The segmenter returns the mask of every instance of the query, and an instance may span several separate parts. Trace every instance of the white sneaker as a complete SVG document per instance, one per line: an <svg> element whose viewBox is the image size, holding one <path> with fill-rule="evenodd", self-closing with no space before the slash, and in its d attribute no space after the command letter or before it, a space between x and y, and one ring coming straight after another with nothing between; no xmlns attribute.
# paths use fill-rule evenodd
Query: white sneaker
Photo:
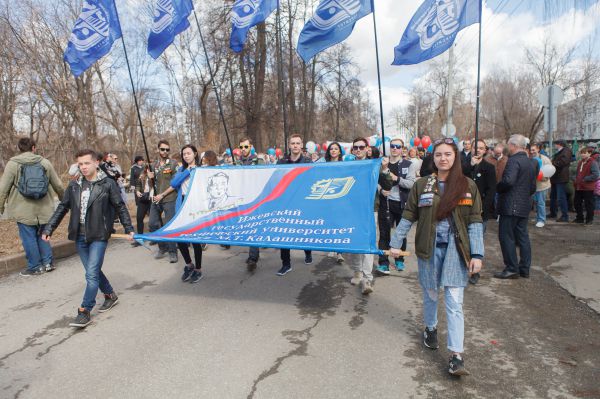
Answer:
<svg viewBox="0 0 600 399"><path fill-rule="evenodd" d="M337 263L341 263L340 264L344 262L345 261L342 255L338 253L337 256L337 260L336 258Z"/></svg>
<svg viewBox="0 0 600 399"><path fill-rule="evenodd" d="M326 255L329 257L333 258L335 257L335 253L334 252L330 252Z"/></svg>
<svg viewBox="0 0 600 399"><path fill-rule="evenodd" d="M362 293L363 295L367 295L373 292L373 289L371 281L364 279L361 281Z"/></svg>
<svg viewBox="0 0 600 399"><path fill-rule="evenodd" d="M362 272L358 271L359 272L354 272L354 276L351 278L350 283L353 285L359 285L362 279Z"/></svg>
<svg viewBox="0 0 600 399"><path fill-rule="evenodd" d="M536 223L535 227L540 228L544 227L545 225L545 223L540 221Z"/></svg>

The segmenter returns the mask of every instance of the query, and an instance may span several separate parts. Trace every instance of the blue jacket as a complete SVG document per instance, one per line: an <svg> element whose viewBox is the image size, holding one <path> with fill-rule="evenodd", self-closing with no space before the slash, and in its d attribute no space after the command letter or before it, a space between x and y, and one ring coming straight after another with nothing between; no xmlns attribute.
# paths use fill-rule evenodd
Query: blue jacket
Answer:
<svg viewBox="0 0 600 399"><path fill-rule="evenodd" d="M182 167L178 167L177 172L173 177L170 182L170 186L177 191L176 210L178 210L182 204L182 194L181 187L186 180L191 177L191 173L195 168L190 169L190 168L183 169Z"/></svg>
<svg viewBox="0 0 600 399"><path fill-rule="evenodd" d="M501 180L497 185L498 198L497 207L497 214L507 216L528 217L531 210L532 202L532 196L536 191L536 170L532 160L528 157L526 153L521 151L509 157Z"/></svg>

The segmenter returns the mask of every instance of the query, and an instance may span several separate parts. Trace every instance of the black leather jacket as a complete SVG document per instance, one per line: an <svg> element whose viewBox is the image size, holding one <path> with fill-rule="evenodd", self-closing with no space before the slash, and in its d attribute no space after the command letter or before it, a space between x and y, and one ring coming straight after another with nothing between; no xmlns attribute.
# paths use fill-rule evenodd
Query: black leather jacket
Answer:
<svg viewBox="0 0 600 399"><path fill-rule="evenodd" d="M114 180L107 178L103 172L98 171L98 179L92 185L85 221L85 232L86 242L99 241L105 241L109 239L113 228L115 209L127 234L134 231L128 210L121 197L119 188ZM70 209L70 218L68 228L68 240L76 241L79 233L80 217L81 187L82 177L76 181L71 181L65 192L62 200L46 225L42 233L50 236L60 223Z"/></svg>
<svg viewBox="0 0 600 399"><path fill-rule="evenodd" d="M531 210L532 202L531 196L536 192L536 171L534 165L525 152L519 152L509 157L501 180L497 185L498 198L497 213L501 215L523 217L528 217Z"/></svg>

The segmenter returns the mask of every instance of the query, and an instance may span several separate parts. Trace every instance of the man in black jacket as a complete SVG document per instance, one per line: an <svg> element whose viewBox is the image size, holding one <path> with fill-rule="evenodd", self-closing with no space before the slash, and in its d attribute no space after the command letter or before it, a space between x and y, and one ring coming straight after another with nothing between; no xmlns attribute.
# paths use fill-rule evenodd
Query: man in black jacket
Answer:
<svg viewBox="0 0 600 399"><path fill-rule="evenodd" d="M488 219L497 217L494 204L494 200L496 193L496 172L495 167L484 159L488 149L486 142L479 139L477 143L473 142L474 152L471 158L470 164L467 172L467 176L474 180L476 184L482 200L482 215L484 230ZM475 284L479 281L480 273L475 273L470 276L469 281L471 284Z"/></svg>
<svg viewBox="0 0 600 399"><path fill-rule="evenodd" d="M528 216L532 206L532 196L536 190L536 172L533 164L526 153L527 141L523 135L512 135L508 142L509 158L501 180L497 185L498 199L497 211L500 216L499 229L499 238L505 267L503 271L495 273L494 277L502 279L511 279L521 277L528 278L531 264L531 247L527 227ZM516 246L520 248L520 261L518 260Z"/></svg>
<svg viewBox="0 0 600 399"><path fill-rule="evenodd" d="M70 326L84 328L91 322L90 313L96 302L96 296L99 288L103 293L106 299L98 312L104 312L109 310L117 303L118 298L108 280L101 270L108 241L111 234L113 223L112 217L108 217L116 212L126 232L133 238L134 231L127 208L120 194L119 188L115 181L107 177L104 172L100 170L95 152L91 150L81 150L76 156L78 165L82 176L76 181L71 181L65 192L62 200L42 232L42 239L48 242L53 232L58 226L69 210L70 218L68 228L68 238L76 243L77 250L84 266L87 284L81 306L78 310L78 314Z"/></svg>
<svg viewBox="0 0 600 399"><path fill-rule="evenodd" d="M311 158L303 155L303 138L298 134L292 134L289 138L288 145L289 143L290 152L277 162L277 164L291 164L312 163ZM290 249L280 249L280 255L282 262L282 266L276 274L279 276L283 276L292 270ZM312 264L313 261L312 256L312 252L309 250L304 250L305 254L305 264Z"/></svg>
<svg viewBox="0 0 600 399"><path fill-rule="evenodd" d="M551 183L550 204L550 213L549 218L554 218L558 216L558 208L560 208L561 214L557 219L557 222L568 222L568 203L566 185L570 181L569 169L572 159L572 151L566 146L566 142L562 140L557 140L555 143L555 153L552 159L552 163L556 170L555 174L550 179Z"/></svg>

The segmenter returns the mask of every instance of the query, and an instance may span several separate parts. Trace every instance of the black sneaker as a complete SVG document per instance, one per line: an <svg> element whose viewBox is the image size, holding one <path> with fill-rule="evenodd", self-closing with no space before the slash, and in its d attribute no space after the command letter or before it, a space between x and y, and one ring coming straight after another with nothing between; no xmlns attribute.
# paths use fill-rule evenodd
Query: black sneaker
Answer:
<svg viewBox="0 0 600 399"><path fill-rule="evenodd" d="M246 262L247 264L247 270L250 272L252 272L256 270L257 266L257 261L253 259L249 258L248 258Z"/></svg>
<svg viewBox="0 0 600 399"><path fill-rule="evenodd" d="M480 273L474 273L468 278L469 283L474 285L477 284L480 278Z"/></svg>
<svg viewBox="0 0 600 399"><path fill-rule="evenodd" d="M181 277L181 279L183 282L188 281L194 269L194 265L192 264L189 266L186 265L184 268L184 271Z"/></svg>
<svg viewBox="0 0 600 399"><path fill-rule="evenodd" d="M203 278L203 275L201 271L199 270L194 270L191 275L190 279L190 283L196 283Z"/></svg>
<svg viewBox="0 0 600 399"><path fill-rule="evenodd" d="M276 274L279 276L283 276L291 271L292 271L292 269L291 265L283 265Z"/></svg>
<svg viewBox="0 0 600 399"><path fill-rule="evenodd" d="M91 321L90 313L88 310L81 308L78 309L78 314L74 320L74 321L68 325L72 327L85 328L89 323L90 325Z"/></svg>
<svg viewBox="0 0 600 399"><path fill-rule="evenodd" d="M36 276L40 275L44 273L44 270L41 268L35 268L37 269L29 270L31 269L26 269L20 272L20 275L23 276L27 277L32 276Z"/></svg>
<svg viewBox="0 0 600 399"><path fill-rule="evenodd" d="M220 247L226 250L230 249L231 247L230 245L220 244Z"/></svg>
<svg viewBox="0 0 600 399"><path fill-rule="evenodd" d="M430 349L435 350L439 348L438 338L437 337L437 329L430 330L426 327L423 334L423 341L424 345Z"/></svg>
<svg viewBox="0 0 600 399"><path fill-rule="evenodd" d="M312 255L305 255L305 258L304 263L308 265L312 264L313 262Z"/></svg>
<svg viewBox="0 0 600 399"><path fill-rule="evenodd" d="M469 371L465 369L463 360L459 355L455 354L453 354L449 362L449 370L448 370L451 375L459 376L470 375Z"/></svg>
<svg viewBox="0 0 600 399"><path fill-rule="evenodd" d="M45 272L50 272L56 269L51 263L49 264L47 264L43 266Z"/></svg>
<svg viewBox="0 0 600 399"><path fill-rule="evenodd" d="M105 300L103 304L98 310L98 312L102 313L108 311L118 303L118 297L114 292L111 294L104 294Z"/></svg>

